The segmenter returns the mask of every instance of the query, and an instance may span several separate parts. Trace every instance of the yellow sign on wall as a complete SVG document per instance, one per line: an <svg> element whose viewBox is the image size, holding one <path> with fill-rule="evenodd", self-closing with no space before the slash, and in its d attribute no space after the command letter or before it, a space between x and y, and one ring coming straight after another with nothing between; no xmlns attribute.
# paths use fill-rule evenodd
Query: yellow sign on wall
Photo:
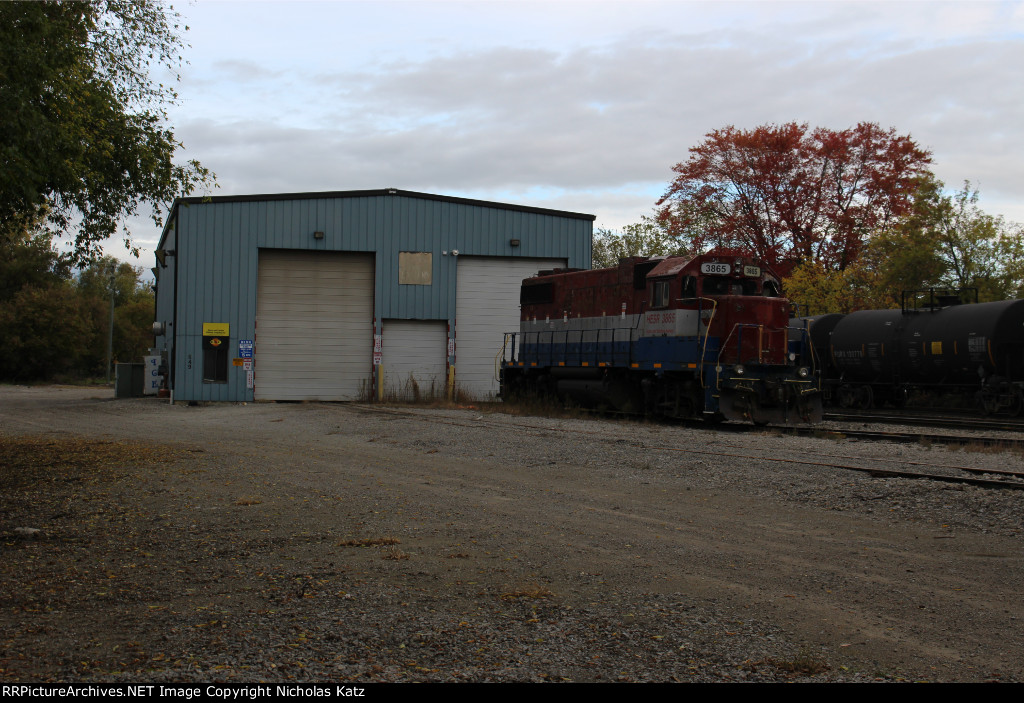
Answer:
<svg viewBox="0 0 1024 703"><path fill-rule="evenodd" d="M205 336L224 337L229 336L229 323L205 323L204 321L202 334Z"/></svg>

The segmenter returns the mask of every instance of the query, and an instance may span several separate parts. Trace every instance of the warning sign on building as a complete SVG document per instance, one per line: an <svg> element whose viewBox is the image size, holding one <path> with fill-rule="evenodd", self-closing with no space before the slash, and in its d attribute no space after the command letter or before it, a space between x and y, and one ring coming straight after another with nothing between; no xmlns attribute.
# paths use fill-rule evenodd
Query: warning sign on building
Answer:
<svg viewBox="0 0 1024 703"><path fill-rule="evenodd" d="M203 336L222 337L229 337L229 323L210 323L204 322L203 325L202 332Z"/></svg>

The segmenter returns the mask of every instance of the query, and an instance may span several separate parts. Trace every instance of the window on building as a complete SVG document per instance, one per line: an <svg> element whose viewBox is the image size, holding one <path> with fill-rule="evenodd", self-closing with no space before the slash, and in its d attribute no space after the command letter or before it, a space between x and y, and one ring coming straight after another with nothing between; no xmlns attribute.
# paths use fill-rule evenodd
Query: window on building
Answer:
<svg viewBox="0 0 1024 703"><path fill-rule="evenodd" d="M399 252L399 284L404 285L432 285L432 254L428 252Z"/></svg>

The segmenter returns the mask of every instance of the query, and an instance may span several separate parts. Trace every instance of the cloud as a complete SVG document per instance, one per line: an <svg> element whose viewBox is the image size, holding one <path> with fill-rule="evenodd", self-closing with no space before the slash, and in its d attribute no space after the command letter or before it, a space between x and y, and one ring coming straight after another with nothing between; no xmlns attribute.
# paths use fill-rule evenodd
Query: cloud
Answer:
<svg viewBox="0 0 1024 703"><path fill-rule="evenodd" d="M557 4L546 14L514 13L503 3L385 5L372 16L352 16L354 4L299 5L288 25L307 29L292 39L283 31L273 38L252 37L261 25L250 22L242 38L227 38L233 57L218 53L206 64L196 58L181 91L188 101L173 119L192 158L217 171L224 194L381 188L385 186L516 202L598 214L598 222L616 228L647 214L671 177L671 170L708 131L730 124L747 129L768 122L797 121L839 129L870 120L909 134L934 153L936 174L954 188L966 177L982 185L983 206L998 202L1011 219L1024 219L1012 198L1024 189L1024 174L1014 162L1024 148L1017 68L1024 64L1019 3L847 3L744 3L640 3L641 13L617 4ZM319 15L345 10L345 24L331 28L334 18ZM246 48L261 41L274 47L261 53ZM385 15L395 21L384 31L376 22ZM360 44L367 32L375 44Z"/></svg>

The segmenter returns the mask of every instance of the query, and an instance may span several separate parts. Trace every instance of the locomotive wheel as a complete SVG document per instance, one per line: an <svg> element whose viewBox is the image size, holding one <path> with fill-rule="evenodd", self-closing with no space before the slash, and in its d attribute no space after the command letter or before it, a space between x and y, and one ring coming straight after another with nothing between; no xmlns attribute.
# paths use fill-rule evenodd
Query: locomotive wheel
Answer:
<svg viewBox="0 0 1024 703"><path fill-rule="evenodd" d="M679 419L691 419L699 416L699 406L696 398L681 385L667 383L658 388L655 403L653 407L653 412L657 416Z"/></svg>
<svg viewBox="0 0 1024 703"><path fill-rule="evenodd" d="M687 396L682 396L679 401L678 408L679 418L693 418L696 414L696 408L692 401L692 399Z"/></svg>

